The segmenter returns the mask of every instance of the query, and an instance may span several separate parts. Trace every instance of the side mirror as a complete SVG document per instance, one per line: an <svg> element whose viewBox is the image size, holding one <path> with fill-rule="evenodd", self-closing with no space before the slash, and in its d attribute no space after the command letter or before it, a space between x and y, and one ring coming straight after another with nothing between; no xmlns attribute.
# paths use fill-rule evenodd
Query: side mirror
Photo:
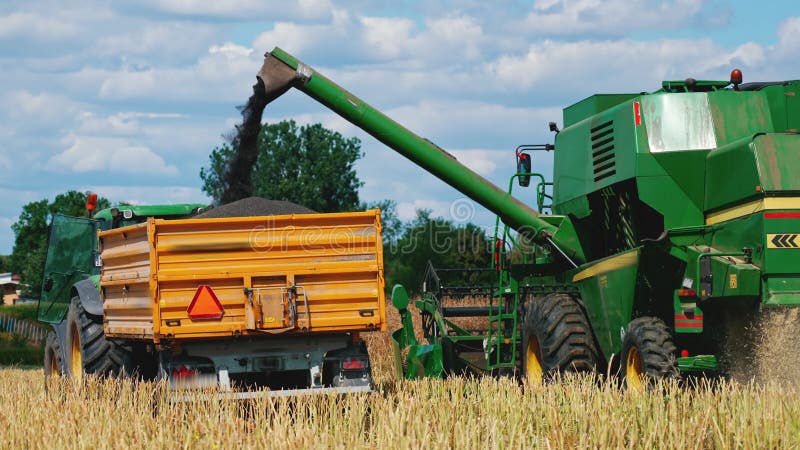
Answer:
<svg viewBox="0 0 800 450"><path fill-rule="evenodd" d="M519 153L517 157L517 173L520 174L520 173L529 174L531 171L531 158L529 154L525 153ZM530 175L520 175L518 178L518 182L520 186L524 187L528 187L530 184Z"/></svg>
<svg viewBox="0 0 800 450"><path fill-rule="evenodd" d="M397 284L393 288L391 297L393 306L399 310L404 310L408 307L409 299L408 294L404 286Z"/></svg>
<svg viewBox="0 0 800 450"><path fill-rule="evenodd" d="M47 277L44 282L43 286L43 290L46 292L48 292L52 289L53 285L53 279L49 277Z"/></svg>

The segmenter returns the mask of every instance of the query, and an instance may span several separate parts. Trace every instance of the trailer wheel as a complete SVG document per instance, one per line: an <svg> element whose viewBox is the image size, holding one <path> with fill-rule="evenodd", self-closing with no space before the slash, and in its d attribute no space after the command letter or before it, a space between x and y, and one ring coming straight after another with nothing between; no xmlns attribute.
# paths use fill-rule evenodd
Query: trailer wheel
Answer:
<svg viewBox="0 0 800 450"><path fill-rule="evenodd" d="M60 342L55 332L51 330L48 332L45 343L44 356L44 375L46 379L53 376L60 376L64 374L65 370L62 351Z"/></svg>
<svg viewBox="0 0 800 450"><path fill-rule="evenodd" d="M122 375L130 356L128 351L114 341L105 339L102 323L102 318L97 318L87 313L78 297L74 297L71 302L67 317L66 354L66 373L74 379L81 380L84 374L94 374L102 376L111 376Z"/></svg>
<svg viewBox="0 0 800 450"><path fill-rule="evenodd" d="M645 390L655 381L661 379L672 379L678 377L677 361L675 356L676 350L669 328L662 320L654 317L640 317L632 320L629 324L622 343L621 363L624 370L623 376L627 387L632 390Z"/></svg>
<svg viewBox="0 0 800 450"><path fill-rule="evenodd" d="M523 324L522 361L522 372L527 384L540 385L547 379L551 379L560 372L595 372L597 364L598 355L588 320L575 298L568 294L556 293L535 300L528 306Z"/></svg>

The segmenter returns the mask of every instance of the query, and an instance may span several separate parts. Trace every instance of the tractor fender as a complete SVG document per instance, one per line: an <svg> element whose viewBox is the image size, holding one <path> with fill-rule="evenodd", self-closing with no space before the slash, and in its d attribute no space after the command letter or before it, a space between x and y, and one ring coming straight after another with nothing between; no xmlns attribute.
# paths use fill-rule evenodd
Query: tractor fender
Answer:
<svg viewBox="0 0 800 450"><path fill-rule="evenodd" d="M100 292L96 284L90 277L74 284L73 287L73 296L78 296L83 307L89 314L96 316L103 316L103 305L100 296Z"/></svg>

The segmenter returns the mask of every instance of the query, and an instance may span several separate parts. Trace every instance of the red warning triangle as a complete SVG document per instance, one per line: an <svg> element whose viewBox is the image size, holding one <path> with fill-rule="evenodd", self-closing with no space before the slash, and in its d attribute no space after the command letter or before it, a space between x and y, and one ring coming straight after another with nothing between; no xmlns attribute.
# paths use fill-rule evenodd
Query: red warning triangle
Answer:
<svg viewBox="0 0 800 450"><path fill-rule="evenodd" d="M218 319L222 317L224 312L223 306L210 286L206 285L199 285L197 290L187 310L189 317L194 320L201 319Z"/></svg>

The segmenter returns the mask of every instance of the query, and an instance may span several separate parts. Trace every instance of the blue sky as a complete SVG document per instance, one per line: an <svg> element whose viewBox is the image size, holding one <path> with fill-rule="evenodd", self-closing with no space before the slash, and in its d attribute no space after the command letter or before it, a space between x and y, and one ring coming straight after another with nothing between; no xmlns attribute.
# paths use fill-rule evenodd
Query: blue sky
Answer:
<svg viewBox="0 0 800 450"><path fill-rule="evenodd" d="M199 0L86 1L5 1L0 4L0 253L9 253L14 241L10 228L23 204L71 189L94 191L113 200L146 203L205 201L198 174L210 152L239 119L236 107L246 100L264 52L279 45L418 133L444 147L486 177L504 186L513 166L513 149L517 144L551 142L546 122L561 119L561 108L593 93L657 90L661 79L705 78L726 79L732 67L742 68L746 81L800 78L800 13L795 2L728 2L708 0L557 0L443 1L231 0L216 3ZM363 200L395 199L403 218L412 218L415 208L431 208L436 215L449 216L460 195L300 93L292 91L265 110L265 121L293 118L300 123L320 122L349 136L362 138L365 155L356 168L365 185L360 194ZM488 225L494 220L478 207L464 218ZM536 167L549 174L551 162L546 158L533 159Z"/></svg>

